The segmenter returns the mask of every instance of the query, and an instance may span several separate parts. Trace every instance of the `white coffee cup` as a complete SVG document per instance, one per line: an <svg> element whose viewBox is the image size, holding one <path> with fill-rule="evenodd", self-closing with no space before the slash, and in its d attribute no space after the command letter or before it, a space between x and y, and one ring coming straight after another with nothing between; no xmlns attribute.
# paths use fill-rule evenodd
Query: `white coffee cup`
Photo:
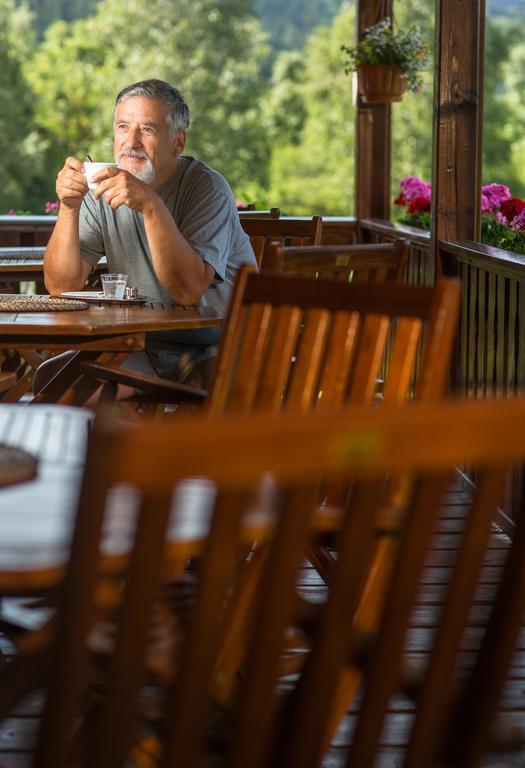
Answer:
<svg viewBox="0 0 525 768"><path fill-rule="evenodd" d="M100 162L93 162L85 161L84 164L85 173L84 173L90 190L94 190L99 182L93 182L92 178L96 175L103 169L109 167L118 167L118 163Z"/></svg>

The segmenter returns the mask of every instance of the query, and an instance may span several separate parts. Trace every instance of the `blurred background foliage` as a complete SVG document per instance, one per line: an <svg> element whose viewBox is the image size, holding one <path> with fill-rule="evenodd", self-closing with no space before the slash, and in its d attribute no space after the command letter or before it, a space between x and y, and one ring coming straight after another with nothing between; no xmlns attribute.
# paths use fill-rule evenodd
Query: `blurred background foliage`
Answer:
<svg viewBox="0 0 525 768"><path fill-rule="evenodd" d="M355 0L164 0L0 0L0 213L12 208L42 212L46 201L55 199L54 184L57 171L69 153L83 158L86 152L101 160L112 159L112 120L115 95L125 84L151 76L169 80L185 93L193 117L186 149L225 174L237 197L263 206L278 205L288 214L352 215L354 207L355 82L343 74L342 42L350 43L355 37ZM508 183L514 195L525 195L525 21L523 3L515 0L488 1L484 110L485 116L484 182ZM400 177L415 174L430 181L432 128L432 72L427 72L424 91L407 94L402 103L393 105L393 196ZM394 23L405 26L418 23L433 43L434 0L394 0Z"/></svg>

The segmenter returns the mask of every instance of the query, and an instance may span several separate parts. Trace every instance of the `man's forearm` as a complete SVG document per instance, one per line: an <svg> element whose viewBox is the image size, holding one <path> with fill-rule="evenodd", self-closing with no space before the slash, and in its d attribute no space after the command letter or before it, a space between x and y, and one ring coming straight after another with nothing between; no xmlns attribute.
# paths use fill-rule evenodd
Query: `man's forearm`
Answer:
<svg viewBox="0 0 525 768"><path fill-rule="evenodd" d="M60 210L55 227L47 247L44 259L44 277L47 290L53 295L68 290L79 290L83 287L86 277L86 267L80 258L79 235L79 209L67 209L64 205Z"/></svg>
<svg viewBox="0 0 525 768"><path fill-rule="evenodd" d="M197 302L208 287L213 275L213 269L204 262L200 256L191 246L179 230L168 210L160 198L144 206L143 214L146 233L155 271L160 281L167 289L174 301L181 304L193 304Z"/></svg>

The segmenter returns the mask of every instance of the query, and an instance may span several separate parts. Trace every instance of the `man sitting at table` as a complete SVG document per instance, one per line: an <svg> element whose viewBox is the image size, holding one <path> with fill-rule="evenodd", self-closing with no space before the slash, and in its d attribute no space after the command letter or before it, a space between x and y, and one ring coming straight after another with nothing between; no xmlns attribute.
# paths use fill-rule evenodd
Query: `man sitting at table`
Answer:
<svg viewBox="0 0 525 768"><path fill-rule="evenodd" d="M182 155L189 123L189 110L181 93L165 81L150 79L127 86L117 96L114 117L114 154L118 167L106 167L94 177L98 187L89 195L82 160L69 156L57 177L56 190L61 204L56 224L45 254L44 273L46 287L52 295L82 289L92 269L103 256L107 257L109 271L128 274L128 285L138 288L141 295L168 304L211 306L224 316L239 264L256 263L249 239L242 229L231 189L223 177L194 157ZM135 370L187 382L196 378L207 379L218 340L218 328L148 334L145 352L133 352L124 365ZM34 390L38 392L65 358L59 356L40 366L35 377Z"/></svg>

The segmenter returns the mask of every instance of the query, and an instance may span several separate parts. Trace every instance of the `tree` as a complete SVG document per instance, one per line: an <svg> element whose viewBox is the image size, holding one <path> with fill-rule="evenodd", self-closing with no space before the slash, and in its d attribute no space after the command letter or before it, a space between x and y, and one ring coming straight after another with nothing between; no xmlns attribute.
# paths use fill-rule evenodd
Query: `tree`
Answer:
<svg viewBox="0 0 525 768"><path fill-rule="evenodd" d="M350 215L353 211L354 189L354 134L355 111L352 104L351 83L344 73L341 45L355 36L355 12L353 6L345 6L329 28L319 28L310 36L303 51L291 57L289 53L281 54L276 63L266 112L269 122L268 131L272 138L271 178L267 201L291 214L335 214Z"/></svg>
<svg viewBox="0 0 525 768"><path fill-rule="evenodd" d="M330 24L342 5L342 0L289 0L285 3L280 0L254 0L254 8L269 36L271 46L276 51L296 49L303 47L309 34L318 26Z"/></svg>
<svg viewBox="0 0 525 768"><path fill-rule="evenodd" d="M433 71L429 70L423 73L423 88L415 93L406 93L402 102L393 104L392 109L392 197L395 198L399 193L399 180L405 176L416 175L429 181L431 177L432 159ZM434 20L434 0L407 0L394 6L394 24L398 27L420 26L424 36L429 43L433 42Z"/></svg>
<svg viewBox="0 0 525 768"><path fill-rule="evenodd" d="M510 186L514 195L525 195L525 175L523 171L525 158L525 139L523 133L523 124L525 117L525 106L523 99L525 84L524 70L525 60L525 25L516 21L512 22L496 19L487 23L486 49L486 61L491 63L485 68L484 99L484 156L483 175L484 183L497 182Z"/></svg>
<svg viewBox="0 0 525 768"><path fill-rule="evenodd" d="M23 74L22 63L28 49L32 44L31 21L27 8L15 6L14 0L0 0L0 153L2 160L0 167L0 213L12 208L28 208L28 202L25 196L24 181L31 177L31 169L32 159L30 151L31 141L30 127L32 114L31 93Z"/></svg>
<svg viewBox="0 0 525 768"><path fill-rule="evenodd" d="M86 16L93 11L95 5L98 0L29 0L29 6L34 14L36 31L40 38L43 34L44 30L51 24L60 19L69 21Z"/></svg>
<svg viewBox="0 0 525 768"><path fill-rule="evenodd" d="M93 16L69 24L58 22L48 29L44 41L28 65L28 76L37 97L35 121L42 139L46 142L48 175L53 178L64 157L71 153L82 157L88 151L96 160L112 159L112 123L115 95L126 84L149 77L166 79L181 89L189 103L192 119L187 149L223 172L234 187L245 189L247 183L254 192L264 186L267 178L266 161L269 151L266 137L260 126L259 96L262 88L260 68L268 51L258 22L251 12L249 0L153 0L102 0Z"/></svg>

